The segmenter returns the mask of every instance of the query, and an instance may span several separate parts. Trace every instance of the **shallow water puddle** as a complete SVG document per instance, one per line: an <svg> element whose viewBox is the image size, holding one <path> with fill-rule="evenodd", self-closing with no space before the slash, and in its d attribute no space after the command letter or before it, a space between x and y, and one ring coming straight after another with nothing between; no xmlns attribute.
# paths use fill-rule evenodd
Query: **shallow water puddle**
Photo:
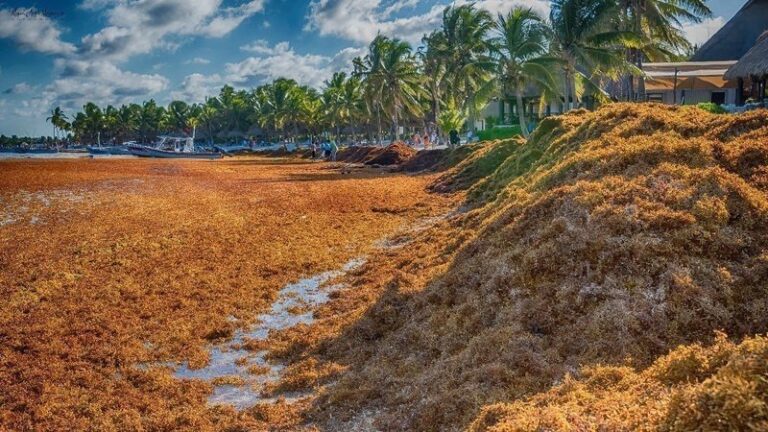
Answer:
<svg viewBox="0 0 768 432"><path fill-rule="evenodd" d="M234 378L242 380L243 385L224 384L215 386L214 392L209 398L210 404L229 404L243 410L259 403L272 402L276 399L263 397L261 393L265 385L277 382L283 369L283 365L270 363L266 359L267 351L252 352L239 347L249 340L266 340L270 331L279 331L301 324L312 324L314 320L313 310L329 301L331 292L342 289L341 285L326 286L327 282L359 267L366 262L362 259L355 259L344 265L341 270L322 273L285 286L280 292L270 311L258 316L258 324L247 331L238 331L227 345L211 348L209 364L201 369L191 369L185 364L178 366L174 372L175 377L181 379L198 379L210 381L230 379ZM283 395L288 400L297 399L302 395ZM263 373L251 374L248 369L256 369ZM307 311L299 313L291 313L296 310Z"/></svg>

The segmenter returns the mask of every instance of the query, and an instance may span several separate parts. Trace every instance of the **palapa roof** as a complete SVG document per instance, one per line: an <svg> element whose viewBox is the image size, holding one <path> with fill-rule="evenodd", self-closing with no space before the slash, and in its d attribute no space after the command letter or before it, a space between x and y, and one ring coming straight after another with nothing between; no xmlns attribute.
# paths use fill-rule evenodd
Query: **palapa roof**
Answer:
<svg viewBox="0 0 768 432"><path fill-rule="evenodd" d="M727 23L694 54L691 61L709 61L738 60L748 52L754 45L759 36L768 29L768 0L749 0L735 16Z"/></svg>
<svg viewBox="0 0 768 432"><path fill-rule="evenodd" d="M726 72L725 77L727 79L755 77L759 78L768 76L768 32L766 30L758 40L757 44L752 47L741 59Z"/></svg>

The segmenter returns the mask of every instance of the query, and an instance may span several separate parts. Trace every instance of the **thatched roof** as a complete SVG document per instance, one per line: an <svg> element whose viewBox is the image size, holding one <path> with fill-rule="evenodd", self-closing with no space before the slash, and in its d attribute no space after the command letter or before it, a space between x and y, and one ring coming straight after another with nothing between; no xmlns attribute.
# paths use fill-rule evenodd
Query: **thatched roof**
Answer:
<svg viewBox="0 0 768 432"><path fill-rule="evenodd" d="M768 0L749 0L735 16L727 23L694 54L690 61L709 61L738 60L747 53L761 34L768 29Z"/></svg>
<svg viewBox="0 0 768 432"><path fill-rule="evenodd" d="M728 79L755 77L759 78L768 76L768 30L758 40L757 44L753 47L734 65L725 73L725 78Z"/></svg>

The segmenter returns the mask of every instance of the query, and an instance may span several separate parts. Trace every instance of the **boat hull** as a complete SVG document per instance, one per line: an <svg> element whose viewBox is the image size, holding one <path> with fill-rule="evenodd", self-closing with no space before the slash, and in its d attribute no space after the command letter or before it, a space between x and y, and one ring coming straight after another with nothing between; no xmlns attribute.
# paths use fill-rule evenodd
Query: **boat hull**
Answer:
<svg viewBox="0 0 768 432"><path fill-rule="evenodd" d="M223 157L221 153L203 152L195 152L189 153L160 150L148 147L140 146L133 146L128 147L129 153L140 157L157 158L180 159L204 159L208 160L219 159Z"/></svg>
<svg viewBox="0 0 768 432"><path fill-rule="evenodd" d="M1 151L4 153L32 154L55 154L59 152L57 149L43 148L32 148L14 147L9 148L3 148Z"/></svg>
<svg viewBox="0 0 768 432"><path fill-rule="evenodd" d="M132 155L131 151L128 148L116 146L102 147L95 147L89 146L87 149L88 153L95 155Z"/></svg>

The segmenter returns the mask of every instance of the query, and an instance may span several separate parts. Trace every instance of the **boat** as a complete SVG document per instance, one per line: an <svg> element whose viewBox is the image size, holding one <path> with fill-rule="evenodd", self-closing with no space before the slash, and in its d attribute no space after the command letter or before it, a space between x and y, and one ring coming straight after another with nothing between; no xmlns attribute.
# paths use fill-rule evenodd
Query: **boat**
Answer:
<svg viewBox="0 0 768 432"><path fill-rule="evenodd" d="M36 144L31 146L22 144L22 146L7 148L4 149L4 152L24 154L55 154L60 151L56 148L48 147L43 144Z"/></svg>
<svg viewBox="0 0 768 432"><path fill-rule="evenodd" d="M242 144L232 144L228 145L217 145L213 147L220 152L228 155L232 155L240 153L250 152L252 149L250 145Z"/></svg>
<svg viewBox="0 0 768 432"><path fill-rule="evenodd" d="M128 142L126 145L118 146L87 146L87 152L93 155L132 155L132 154L128 147ZM135 144L136 143L130 143Z"/></svg>
<svg viewBox="0 0 768 432"><path fill-rule="evenodd" d="M219 159L223 157L222 153L218 152L198 151L195 147L193 138L184 138L163 136L158 143L152 146L133 144L127 146L128 151L135 156L157 158L192 159Z"/></svg>

